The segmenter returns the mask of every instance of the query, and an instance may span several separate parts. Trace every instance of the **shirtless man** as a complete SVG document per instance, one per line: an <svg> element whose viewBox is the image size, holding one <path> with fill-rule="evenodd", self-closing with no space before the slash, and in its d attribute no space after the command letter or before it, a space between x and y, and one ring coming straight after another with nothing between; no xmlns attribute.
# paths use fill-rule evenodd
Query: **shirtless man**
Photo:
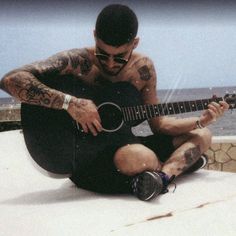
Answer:
<svg viewBox="0 0 236 236"><path fill-rule="evenodd" d="M92 85L99 82L98 78L113 83L121 81L127 81L137 88L141 95L144 104L158 104L156 88L156 74L153 63L150 58L134 51L140 41L137 36L138 22L135 13L126 6L117 4L105 7L98 16L94 32L95 46L91 48L75 49L61 52L51 57L46 60L27 65L12 71L5 75L1 81L1 88L24 103L40 105L54 109L65 109L75 121L81 125L85 133L91 133L96 137L102 130L101 121L96 106L92 100L75 97L44 85L45 80L50 80L50 76L66 75L75 77L87 84ZM108 192L127 192L132 193L142 200L148 200L152 199L161 193L167 192L167 187L173 178L190 171L190 167L194 171L202 166L205 159L202 155L209 147L211 143L211 132L205 127L217 120L228 108L228 104L223 101L219 103L212 102L204 112L198 117L194 117L177 119L172 117L161 117L150 119L149 124L154 135L138 139L139 141L132 142L114 149L113 153L107 154L110 162L111 167L103 164L102 159L91 165L91 170L85 170L97 178L88 178L75 171L68 173L70 177L78 186L95 191ZM97 174L102 173L101 166L112 170L110 174L101 178Z"/></svg>

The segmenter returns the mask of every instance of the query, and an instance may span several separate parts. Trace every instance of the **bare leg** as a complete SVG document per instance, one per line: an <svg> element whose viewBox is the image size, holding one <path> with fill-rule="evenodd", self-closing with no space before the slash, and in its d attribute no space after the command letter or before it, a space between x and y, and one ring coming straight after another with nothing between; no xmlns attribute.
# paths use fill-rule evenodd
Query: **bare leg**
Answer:
<svg viewBox="0 0 236 236"><path fill-rule="evenodd" d="M141 173L147 170L152 171L156 171L160 170L162 166L161 163L153 151L141 144L131 144L122 147L118 149L116 153L115 152L114 161L115 165L120 172L126 175L131 176Z"/></svg>
<svg viewBox="0 0 236 236"><path fill-rule="evenodd" d="M200 158L201 154L205 152L208 149L211 144L211 136L212 138L210 131L206 128L202 129L197 129L190 132L188 134L177 137L175 137L174 142L174 146L177 148L170 157L164 164L162 170L162 171L170 177L173 175L177 176L184 172L186 170L191 166Z"/></svg>

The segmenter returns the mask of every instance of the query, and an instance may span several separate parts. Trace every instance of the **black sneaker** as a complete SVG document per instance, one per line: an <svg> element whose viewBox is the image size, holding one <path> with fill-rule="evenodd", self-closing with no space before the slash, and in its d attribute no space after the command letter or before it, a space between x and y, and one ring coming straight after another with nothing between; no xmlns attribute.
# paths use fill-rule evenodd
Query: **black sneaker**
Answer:
<svg viewBox="0 0 236 236"><path fill-rule="evenodd" d="M202 154L200 158L195 162L197 163L195 163L185 171L184 170L183 174L189 174L203 168L207 165L208 161L208 158L206 154Z"/></svg>
<svg viewBox="0 0 236 236"><path fill-rule="evenodd" d="M139 198L139 199L144 201L148 201L154 198L160 194L160 193L164 193L168 192L167 186L171 183L175 176L172 176L169 180L169 178L165 173L161 172L156 172L146 171L134 177L132 181L132 186L133 194Z"/></svg>

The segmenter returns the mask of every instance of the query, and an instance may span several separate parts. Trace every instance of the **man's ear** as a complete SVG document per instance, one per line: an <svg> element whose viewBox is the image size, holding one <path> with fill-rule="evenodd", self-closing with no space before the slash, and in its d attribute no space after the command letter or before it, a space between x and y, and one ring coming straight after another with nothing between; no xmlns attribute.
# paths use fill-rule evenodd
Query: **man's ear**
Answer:
<svg viewBox="0 0 236 236"><path fill-rule="evenodd" d="M140 38L139 40L139 37L138 37L134 39L133 49L134 49L138 46Z"/></svg>

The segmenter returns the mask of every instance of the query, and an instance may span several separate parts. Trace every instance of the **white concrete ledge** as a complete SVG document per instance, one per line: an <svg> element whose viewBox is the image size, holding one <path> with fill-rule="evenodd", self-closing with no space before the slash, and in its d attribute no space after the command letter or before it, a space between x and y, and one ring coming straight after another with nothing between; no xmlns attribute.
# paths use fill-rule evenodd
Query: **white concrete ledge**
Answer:
<svg viewBox="0 0 236 236"><path fill-rule="evenodd" d="M213 136L212 141L214 143L236 143L236 136Z"/></svg>

